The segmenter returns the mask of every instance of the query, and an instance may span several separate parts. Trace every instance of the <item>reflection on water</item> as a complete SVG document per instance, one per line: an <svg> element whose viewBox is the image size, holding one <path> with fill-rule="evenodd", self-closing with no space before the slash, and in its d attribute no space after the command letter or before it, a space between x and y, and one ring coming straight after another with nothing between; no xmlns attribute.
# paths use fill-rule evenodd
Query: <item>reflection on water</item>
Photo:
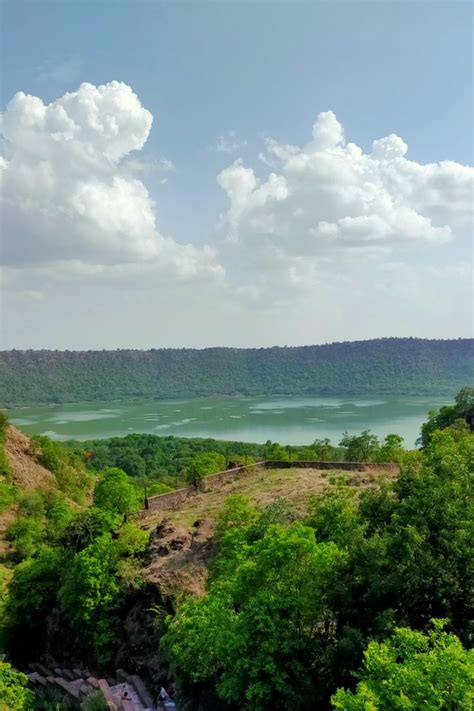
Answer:
<svg viewBox="0 0 474 711"><path fill-rule="evenodd" d="M329 437L334 443L338 442L344 432L354 433L367 429L381 437L395 431L405 438L407 445L412 446L429 411L449 401L442 397L354 397L340 397L250 398L236 397L170 401L143 400L130 402L90 403L78 403L63 405L48 405L13 409L8 413L12 423L20 427L28 434L45 434L57 440L76 439L81 440L121 436L135 432L191 437L212 437L220 439L261 442L269 440L292 444L308 444L317 438Z"/></svg>

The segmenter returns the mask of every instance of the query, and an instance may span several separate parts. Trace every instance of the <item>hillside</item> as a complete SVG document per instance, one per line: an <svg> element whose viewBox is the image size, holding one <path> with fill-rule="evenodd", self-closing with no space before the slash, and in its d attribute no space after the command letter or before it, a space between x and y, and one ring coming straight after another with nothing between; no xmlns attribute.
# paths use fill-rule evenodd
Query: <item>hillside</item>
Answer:
<svg viewBox="0 0 474 711"><path fill-rule="evenodd" d="M11 425L7 431L7 435L5 445L5 452L10 465L11 484L26 489L53 489L57 487L57 482L54 474L39 463L33 455L31 440L23 433Z"/></svg>
<svg viewBox="0 0 474 711"><path fill-rule="evenodd" d="M7 426L2 433L2 452L6 460L7 471L0 478L0 568L24 551L29 555L35 553L47 536L48 527L58 528L84 504L89 502L94 478L90 473L86 472L79 458L72 456L61 447L54 443L47 449L49 443L45 441L42 445L28 437L13 426Z"/></svg>
<svg viewBox="0 0 474 711"><path fill-rule="evenodd" d="M54 403L110 399L194 397L216 395L285 395L390 394L453 394L461 386L471 381L474 373L474 339L465 339L436 341L411 338L388 338L374 340L299 347L279 347L260 349L210 348L202 350L186 349L170 349L99 351L5 351L0 353L0 380L1 404L5 406L39 403Z"/></svg>

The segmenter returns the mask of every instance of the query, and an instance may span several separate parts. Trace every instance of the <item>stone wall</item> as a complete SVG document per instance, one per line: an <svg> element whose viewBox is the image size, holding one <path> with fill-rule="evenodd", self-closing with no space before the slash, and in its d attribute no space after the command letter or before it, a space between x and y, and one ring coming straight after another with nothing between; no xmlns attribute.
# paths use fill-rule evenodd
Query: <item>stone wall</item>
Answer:
<svg viewBox="0 0 474 711"><path fill-rule="evenodd" d="M398 465L391 463L340 462L306 461L264 461L253 464L238 467L207 476L203 480L203 493L219 487L222 483L230 481L260 470L271 469L309 468L319 470L332 470L364 472L369 471L384 471L395 473L399 471ZM139 513L144 516L147 511L163 511L172 509L197 492L193 486L154 496L148 498L148 507Z"/></svg>
<svg viewBox="0 0 474 711"><path fill-rule="evenodd" d="M203 482L203 492L209 491L216 487L224 482L230 481L252 472L265 468L265 461L250 465L237 467L204 477ZM146 510L151 511L167 510L171 509L192 495L196 493L195 488L191 486L167 493L150 497L148 499L148 509L142 510L143 514Z"/></svg>
<svg viewBox="0 0 474 711"><path fill-rule="evenodd" d="M300 468L306 468L320 470L361 471L380 471L399 472L399 466L393 463L349 462L337 461L333 462L325 461L272 461L268 460L264 464L265 469L277 468L277 469Z"/></svg>

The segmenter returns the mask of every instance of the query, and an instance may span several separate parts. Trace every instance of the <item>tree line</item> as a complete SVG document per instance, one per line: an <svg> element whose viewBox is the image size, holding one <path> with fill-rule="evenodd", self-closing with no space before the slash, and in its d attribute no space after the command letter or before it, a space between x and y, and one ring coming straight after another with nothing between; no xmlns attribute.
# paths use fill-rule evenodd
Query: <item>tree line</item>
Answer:
<svg viewBox="0 0 474 711"><path fill-rule="evenodd" d="M473 339L443 340L428 340L412 338L387 338L366 341L337 343L317 346L240 349L231 348L126 350L106 351L5 351L0 353L0 388L3 406L43 403L56 403L141 398L183 398L225 395L268 396L272 395L425 394L451 395L473 376Z"/></svg>

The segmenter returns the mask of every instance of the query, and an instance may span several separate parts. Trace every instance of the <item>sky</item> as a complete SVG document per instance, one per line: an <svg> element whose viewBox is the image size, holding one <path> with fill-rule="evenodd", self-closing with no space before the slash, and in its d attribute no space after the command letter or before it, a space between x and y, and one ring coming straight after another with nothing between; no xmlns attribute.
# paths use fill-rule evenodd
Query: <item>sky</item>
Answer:
<svg viewBox="0 0 474 711"><path fill-rule="evenodd" d="M453 338L472 336L473 85L472 4L468 2L417 1L239 2L89 0L1 0L2 117L0 151L1 186L1 348L75 349L298 345L394 336Z"/></svg>

